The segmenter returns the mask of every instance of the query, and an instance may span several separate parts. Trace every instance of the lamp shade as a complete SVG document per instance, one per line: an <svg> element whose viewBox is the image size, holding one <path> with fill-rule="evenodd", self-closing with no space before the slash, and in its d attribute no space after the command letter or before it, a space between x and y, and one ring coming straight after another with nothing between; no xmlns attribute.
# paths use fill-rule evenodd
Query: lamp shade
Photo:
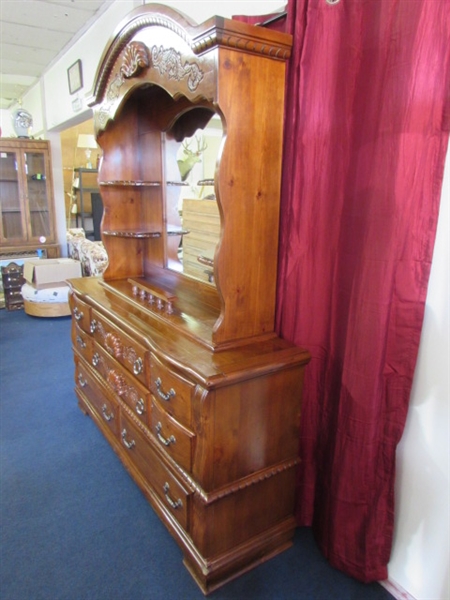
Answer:
<svg viewBox="0 0 450 600"><path fill-rule="evenodd" d="M79 134L78 137L77 146L78 148L89 149L95 149L97 148L97 144L95 140L95 136L92 134Z"/></svg>

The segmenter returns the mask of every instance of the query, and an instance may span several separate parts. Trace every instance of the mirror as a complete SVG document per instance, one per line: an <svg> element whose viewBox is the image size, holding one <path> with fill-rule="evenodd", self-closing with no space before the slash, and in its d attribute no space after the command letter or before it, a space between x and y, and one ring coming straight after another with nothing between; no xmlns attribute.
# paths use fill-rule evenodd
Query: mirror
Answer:
<svg viewBox="0 0 450 600"><path fill-rule="evenodd" d="M187 112L179 118L170 131L166 133L165 150L166 192L165 196L166 208L167 234L166 242L167 268L177 271L201 281L214 284L213 267L213 258L220 234L220 217L214 189L214 176L223 138L223 126L219 116L204 108L198 108ZM183 120L200 123L207 120L206 124L197 128L193 134L183 138Z"/></svg>

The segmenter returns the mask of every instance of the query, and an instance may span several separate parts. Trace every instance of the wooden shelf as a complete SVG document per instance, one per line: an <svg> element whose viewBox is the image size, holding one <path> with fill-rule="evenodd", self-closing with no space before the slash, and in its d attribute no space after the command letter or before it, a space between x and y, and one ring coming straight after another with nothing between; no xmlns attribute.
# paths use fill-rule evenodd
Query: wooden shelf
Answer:
<svg viewBox="0 0 450 600"><path fill-rule="evenodd" d="M130 238L138 239L161 238L161 232L141 231L137 231L120 230L116 231L102 231L103 236L109 237Z"/></svg>
<svg viewBox="0 0 450 600"><path fill-rule="evenodd" d="M107 186L118 187L160 187L162 183L158 182L150 181L128 180L111 180L109 181L99 181L99 185L107 187Z"/></svg>

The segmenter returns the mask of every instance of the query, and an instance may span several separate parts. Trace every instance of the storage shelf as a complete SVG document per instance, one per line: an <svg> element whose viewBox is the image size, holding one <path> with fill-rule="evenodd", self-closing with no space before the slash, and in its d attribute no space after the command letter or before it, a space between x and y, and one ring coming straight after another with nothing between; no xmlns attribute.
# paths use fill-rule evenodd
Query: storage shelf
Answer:
<svg viewBox="0 0 450 600"><path fill-rule="evenodd" d="M133 180L111 180L109 181L99 181L99 186L110 187L160 187L162 183L158 182L149 181Z"/></svg>
<svg viewBox="0 0 450 600"><path fill-rule="evenodd" d="M103 231L103 236L109 237L113 237L130 238L138 239L161 238L161 232L141 231L118 230L116 231Z"/></svg>

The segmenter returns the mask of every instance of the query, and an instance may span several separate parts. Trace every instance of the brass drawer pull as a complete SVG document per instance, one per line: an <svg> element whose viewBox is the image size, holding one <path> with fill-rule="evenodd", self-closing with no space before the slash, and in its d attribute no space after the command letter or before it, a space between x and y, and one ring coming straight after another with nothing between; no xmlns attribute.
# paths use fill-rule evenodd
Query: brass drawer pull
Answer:
<svg viewBox="0 0 450 600"><path fill-rule="evenodd" d="M114 419L114 413L111 411L108 415L107 411L107 407L108 408L106 404L105 403L102 407L102 412L104 419L108 422Z"/></svg>
<svg viewBox="0 0 450 600"><path fill-rule="evenodd" d="M77 335L76 338L76 340L79 346L84 349L86 348L86 344L80 335Z"/></svg>
<svg viewBox="0 0 450 600"><path fill-rule="evenodd" d="M161 389L162 382L160 378L158 377L155 382L155 383L159 397L163 399L164 401L168 401L176 395L175 389L171 388L168 393L166 393Z"/></svg>
<svg viewBox="0 0 450 600"><path fill-rule="evenodd" d="M168 503L173 509L177 509L183 506L182 500L179 498L178 500L174 501L169 495L170 487L167 481L164 485L163 488L164 494Z"/></svg>
<svg viewBox="0 0 450 600"><path fill-rule="evenodd" d="M143 368L143 362L141 358L139 358L133 362L133 372L135 375L139 375L142 372Z"/></svg>
<svg viewBox="0 0 450 600"><path fill-rule="evenodd" d="M95 368L99 363L100 361L100 357L98 353L97 352L93 354L92 360L92 364Z"/></svg>
<svg viewBox="0 0 450 600"><path fill-rule="evenodd" d="M124 428L121 434L122 441L126 448L131 449L135 446L135 442L134 440L128 441L126 438L127 434L127 430L125 429Z"/></svg>
<svg viewBox="0 0 450 600"><path fill-rule="evenodd" d="M91 322L90 326L90 330L91 334L95 333L95 332L97 328L97 322L94 318Z"/></svg>
<svg viewBox="0 0 450 600"><path fill-rule="evenodd" d="M136 403L135 410L138 415L141 415L145 413L145 404L143 399L141 398L139 398Z"/></svg>
<svg viewBox="0 0 450 600"><path fill-rule="evenodd" d="M76 321L80 321L83 317L84 315L82 311L80 312L77 306L76 308L75 306L73 314Z"/></svg>
<svg viewBox="0 0 450 600"><path fill-rule="evenodd" d="M78 379L79 386L83 388L84 387L87 385L87 381L84 379L82 374L80 373L79 372Z"/></svg>
<svg viewBox="0 0 450 600"><path fill-rule="evenodd" d="M155 428L156 430L157 436L163 445L168 446L172 444L176 443L176 438L172 435L168 438L166 438L161 434L162 426L161 422L158 422Z"/></svg>

